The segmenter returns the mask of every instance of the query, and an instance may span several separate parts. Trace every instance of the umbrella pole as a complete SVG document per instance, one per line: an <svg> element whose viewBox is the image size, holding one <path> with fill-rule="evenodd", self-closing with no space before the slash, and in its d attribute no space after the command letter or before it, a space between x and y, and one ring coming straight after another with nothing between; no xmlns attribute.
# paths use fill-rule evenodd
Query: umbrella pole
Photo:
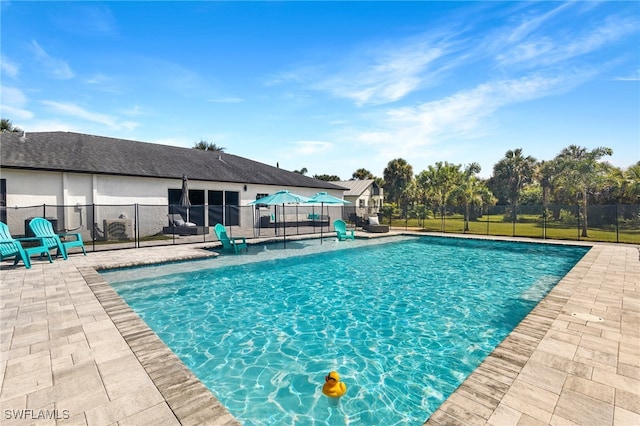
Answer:
<svg viewBox="0 0 640 426"><path fill-rule="evenodd" d="M283 248L286 248L286 216L285 205L283 202Z"/></svg>
<svg viewBox="0 0 640 426"><path fill-rule="evenodd" d="M323 238L323 224L322 220L323 210L323 203L321 203L321 212L320 216L321 234L321 244L322 246Z"/></svg>

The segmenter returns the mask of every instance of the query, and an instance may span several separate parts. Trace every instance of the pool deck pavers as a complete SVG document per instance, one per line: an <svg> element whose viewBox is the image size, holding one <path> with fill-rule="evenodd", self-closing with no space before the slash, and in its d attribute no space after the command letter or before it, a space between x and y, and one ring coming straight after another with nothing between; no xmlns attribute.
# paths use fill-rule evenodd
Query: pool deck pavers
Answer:
<svg viewBox="0 0 640 426"><path fill-rule="evenodd" d="M235 425L240 424L201 382L196 378L99 275L99 269L193 259L216 254L200 249L213 244L201 243L90 253L86 257L74 252L67 261L34 261L31 270L2 261L0 273L0 424L33 425ZM431 425L640 425L640 246L594 243L591 250L439 408L425 423Z"/></svg>

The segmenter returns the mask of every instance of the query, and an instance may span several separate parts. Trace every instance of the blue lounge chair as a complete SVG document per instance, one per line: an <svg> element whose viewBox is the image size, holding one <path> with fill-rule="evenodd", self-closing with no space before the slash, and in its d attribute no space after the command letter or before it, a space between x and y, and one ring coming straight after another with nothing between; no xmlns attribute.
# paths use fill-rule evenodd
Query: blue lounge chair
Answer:
<svg viewBox="0 0 640 426"><path fill-rule="evenodd" d="M346 223L342 220L339 219L334 222L334 229L336 233L338 240L341 241L350 239L353 240L355 239L354 230L347 230Z"/></svg>
<svg viewBox="0 0 640 426"><path fill-rule="evenodd" d="M46 255L51 263L52 261L48 248L46 247L42 238L24 238L16 239L11 236L8 226L4 223L0 221L0 260L11 257L15 257L14 267L21 259L27 269L31 268L30 257L37 254L41 257ZM23 242L36 242L35 246L24 248L22 245Z"/></svg>
<svg viewBox="0 0 640 426"><path fill-rule="evenodd" d="M246 237L229 238L225 228L222 224L217 223L214 228L215 233L219 241L221 242L223 250L233 250L237 255L239 252L239 250L244 249L248 252L248 247L246 243Z"/></svg>
<svg viewBox="0 0 640 426"><path fill-rule="evenodd" d="M37 237L43 238L45 245L48 249L57 248L56 256L62 256L64 260L68 258L68 249L74 247L79 247L86 257L86 253L81 234L79 233L68 233L56 234L51 223L47 220L43 218L34 218L29 222L29 226L34 235ZM67 237L75 238L71 240L66 240Z"/></svg>

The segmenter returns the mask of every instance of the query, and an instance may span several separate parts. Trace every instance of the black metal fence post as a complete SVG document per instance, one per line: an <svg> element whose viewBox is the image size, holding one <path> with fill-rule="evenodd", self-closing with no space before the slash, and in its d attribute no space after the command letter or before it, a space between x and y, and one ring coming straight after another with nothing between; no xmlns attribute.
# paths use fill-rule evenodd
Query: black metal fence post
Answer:
<svg viewBox="0 0 640 426"><path fill-rule="evenodd" d="M405 231L408 230L408 221L409 217L408 212L408 206L406 206L404 212L405 210Z"/></svg>
<svg viewBox="0 0 640 426"><path fill-rule="evenodd" d="M618 213L619 215L618 208L618 204L616 204L615 207L615 219L616 237L616 243L619 243L619 218Z"/></svg>
<svg viewBox="0 0 640 426"><path fill-rule="evenodd" d="M486 214L487 216L487 225L486 230L487 228L487 237L489 234L489 223L490 219L489 206L487 206Z"/></svg>
<svg viewBox="0 0 640 426"><path fill-rule="evenodd" d="M139 225L138 227L139 221L139 204L135 202L134 207L134 224L133 222L134 230L134 245L136 248L140 248L140 242Z"/></svg>
<svg viewBox="0 0 640 426"><path fill-rule="evenodd" d="M96 224L95 220L96 216L96 207L95 203L92 203L92 223L93 221L92 230L92 249L95 253L96 249Z"/></svg>
<svg viewBox="0 0 640 426"><path fill-rule="evenodd" d="M580 210L579 206L576 206L577 212L577 240L580 241L581 239L581 223Z"/></svg>

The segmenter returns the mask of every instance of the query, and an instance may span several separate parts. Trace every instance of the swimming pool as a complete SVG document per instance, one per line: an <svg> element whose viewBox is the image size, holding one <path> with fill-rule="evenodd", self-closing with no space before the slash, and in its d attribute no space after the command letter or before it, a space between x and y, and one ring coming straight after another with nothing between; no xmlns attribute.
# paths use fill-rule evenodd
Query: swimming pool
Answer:
<svg viewBox="0 0 640 426"><path fill-rule="evenodd" d="M273 250L277 245L251 248L250 256L228 256L214 260L104 273L105 277L143 319L240 421L248 425L279 424L421 424L588 250L588 248L433 237L392 237L374 241L337 242L325 240L323 247L315 241L295 242L286 250ZM331 370L338 371L347 385L347 394L334 406L321 392L324 376Z"/></svg>

